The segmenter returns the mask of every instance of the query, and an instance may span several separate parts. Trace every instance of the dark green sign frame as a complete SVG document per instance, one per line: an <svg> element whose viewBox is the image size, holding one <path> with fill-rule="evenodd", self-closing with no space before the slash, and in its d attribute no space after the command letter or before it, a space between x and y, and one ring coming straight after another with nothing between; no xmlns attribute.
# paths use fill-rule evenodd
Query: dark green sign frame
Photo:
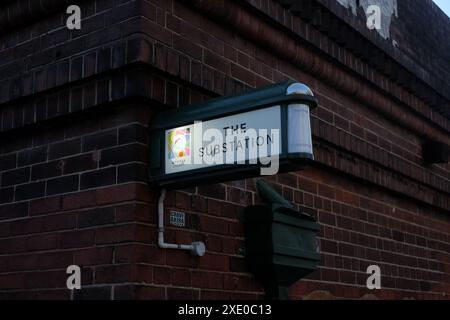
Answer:
<svg viewBox="0 0 450 320"><path fill-rule="evenodd" d="M186 171L168 174L165 173L165 130L176 128L192 124L196 121L206 121L278 105L281 107L281 126L280 130L281 144L281 151L279 157L279 173L283 172L300 170L313 158L313 154L305 153L287 153L288 131L288 106L292 104L300 104L307 105L311 110L317 106L317 101L308 87L300 83L291 81L272 85L230 97L223 97L177 109L172 109L159 112L152 120L149 125L150 140L149 145L149 183L153 186L168 188L178 188L236 180L260 175L261 164L224 164Z"/></svg>

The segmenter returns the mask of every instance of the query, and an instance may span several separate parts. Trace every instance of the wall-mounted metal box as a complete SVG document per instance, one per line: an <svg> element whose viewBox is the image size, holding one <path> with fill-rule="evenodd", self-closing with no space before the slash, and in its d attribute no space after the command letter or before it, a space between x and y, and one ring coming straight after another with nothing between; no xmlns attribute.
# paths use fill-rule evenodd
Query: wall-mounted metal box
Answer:
<svg viewBox="0 0 450 320"><path fill-rule="evenodd" d="M448 163L450 158L450 146L445 143L437 141L431 140L426 140L422 146L422 155L425 162L429 164L438 163Z"/></svg>
<svg viewBox="0 0 450 320"><path fill-rule="evenodd" d="M257 184L259 192L268 203L246 207L245 212L246 260L250 270L265 287L266 297L270 299L287 299L287 288L296 281L317 269L317 265L320 260L320 255L318 251L317 238L319 227L312 216L295 211L292 205L261 180Z"/></svg>

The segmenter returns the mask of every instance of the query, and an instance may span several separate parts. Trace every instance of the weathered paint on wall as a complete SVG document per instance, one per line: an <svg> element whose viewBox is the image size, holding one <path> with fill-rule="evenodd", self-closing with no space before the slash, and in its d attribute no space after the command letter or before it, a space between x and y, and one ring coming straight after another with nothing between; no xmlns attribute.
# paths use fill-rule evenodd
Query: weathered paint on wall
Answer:
<svg viewBox="0 0 450 320"><path fill-rule="evenodd" d="M367 11L368 7L372 5L376 5L380 7L381 11L381 29L374 29L385 39L390 38L390 28L393 17L398 17L397 0L359 0L358 2L355 0L337 0L340 4L350 9L354 15L357 15L357 8L358 4L363 9L366 14L366 17L368 17Z"/></svg>
<svg viewBox="0 0 450 320"><path fill-rule="evenodd" d="M339 3L345 7L351 9L354 15L358 14L356 8L357 10L356 0L335 0Z"/></svg>

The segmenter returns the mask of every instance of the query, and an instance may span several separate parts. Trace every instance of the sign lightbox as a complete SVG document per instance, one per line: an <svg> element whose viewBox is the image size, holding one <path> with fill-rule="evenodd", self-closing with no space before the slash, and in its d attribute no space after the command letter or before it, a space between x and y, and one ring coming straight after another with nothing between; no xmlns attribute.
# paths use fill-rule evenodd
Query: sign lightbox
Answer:
<svg viewBox="0 0 450 320"><path fill-rule="evenodd" d="M150 164L150 184L165 187L179 188L207 183L211 183L301 169L307 161L313 159L309 110L316 106L317 102L309 88L302 84L294 82L287 82L258 89L239 95L215 99L202 103L161 112L155 116L150 125Z"/></svg>

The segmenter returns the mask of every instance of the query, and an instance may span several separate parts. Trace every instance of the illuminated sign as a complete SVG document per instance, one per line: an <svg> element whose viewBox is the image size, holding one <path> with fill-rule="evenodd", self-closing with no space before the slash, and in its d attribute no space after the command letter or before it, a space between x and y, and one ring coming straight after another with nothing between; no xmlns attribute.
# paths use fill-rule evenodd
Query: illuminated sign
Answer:
<svg viewBox="0 0 450 320"><path fill-rule="evenodd" d="M233 115L173 129L165 130L165 173L168 174L227 164L231 165L240 162L257 163L259 158L279 155L281 141L279 134L279 129L281 125L281 115L280 106L271 107Z"/></svg>
<svg viewBox="0 0 450 320"><path fill-rule="evenodd" d="M162 112L156 115L150 124L150 163L149 178L152 185L177 188L207 183L212 183L254 176L275 174L281 172L301 169L307 161L313 159L309 110L317 105L316 100L308 87L299 83L287 82L259 89L240 95L215 99L199 104Z"/></svg>

